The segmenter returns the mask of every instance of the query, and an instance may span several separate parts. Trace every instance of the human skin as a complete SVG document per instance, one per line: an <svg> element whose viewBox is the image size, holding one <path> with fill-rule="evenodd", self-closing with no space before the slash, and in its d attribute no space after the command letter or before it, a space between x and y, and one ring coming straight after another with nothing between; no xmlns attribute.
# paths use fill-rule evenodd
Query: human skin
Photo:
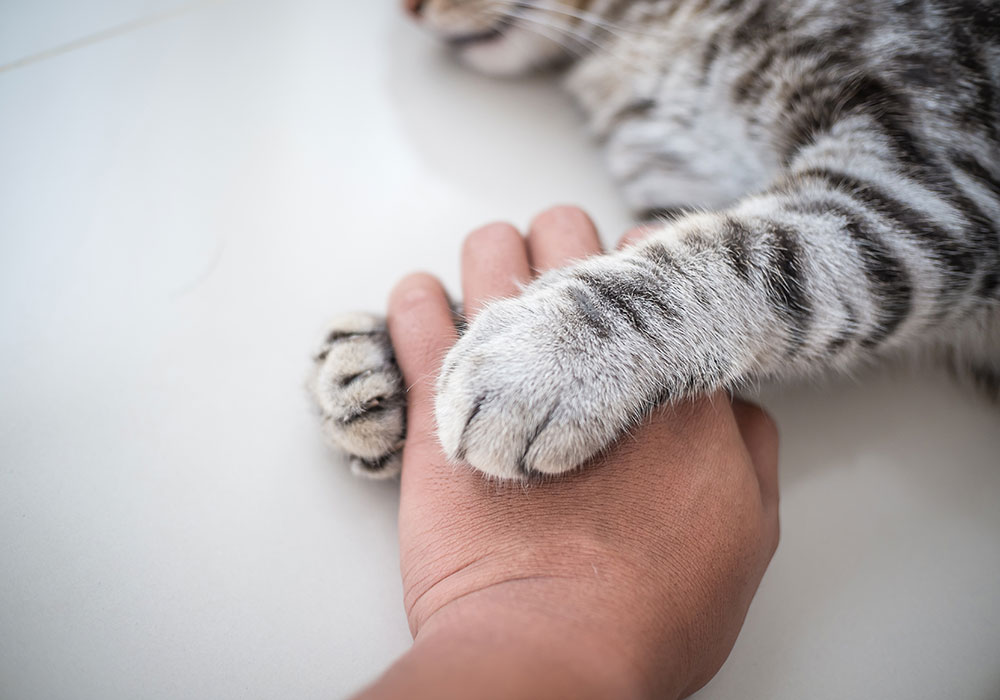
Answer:
<svg viewBox="0 0 1000 700"><path fill-rule="evenodd" d="M401 481L399 530L405 610L415 645L358 698L667 698L685 697L707 683L729 655L778 540L777 434L772 420L758 408L720 394L661 408L599 459L557 479L527 484L493 483L469 468L448 463L437 444L433 414L435 380L441 360L456 339L446 293L435 278L419 273L403 279L391 294L388 316L390 333L408 390L408 430ZM596 229L581 210L561 206L536 217L526 238L508 224L492 224L469 234L462 251L463 292L467 313L473 315L491 299L513 295L537 273L601 251Z"/></svg>

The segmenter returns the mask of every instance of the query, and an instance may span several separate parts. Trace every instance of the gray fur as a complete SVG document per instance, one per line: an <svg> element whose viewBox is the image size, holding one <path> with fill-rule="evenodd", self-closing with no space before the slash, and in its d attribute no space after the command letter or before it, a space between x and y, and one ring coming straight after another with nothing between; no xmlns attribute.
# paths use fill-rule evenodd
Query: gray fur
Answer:
<svg viewBox="0 0 1000 700"><path fill-rule="evenodd" d="M1000 3L965 0L800 0L578 0L573 3L430 0L423 21L453 42L461 59L487 72L504 73L552 64L567 64L566 85L586 111L628 202L639 211L681 207L690 213L662 221L642 245L546 274L517 299L496 302L481 313L445 360L436 408L440 438L448 456L505 479L571 470L602 450L657 404L701 392L832 369L844 370L900 354L937 356L997 400L1000 390ZM455 40L500 25L502 36L480 41Z"/></svg>

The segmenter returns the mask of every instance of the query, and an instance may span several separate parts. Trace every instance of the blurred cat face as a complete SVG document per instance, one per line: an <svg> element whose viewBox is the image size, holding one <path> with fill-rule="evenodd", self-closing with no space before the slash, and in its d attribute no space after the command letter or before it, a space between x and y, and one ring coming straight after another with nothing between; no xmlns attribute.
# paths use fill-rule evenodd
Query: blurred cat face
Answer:
<svg viewBox="0 0 1000 700"><path fill-rule="evenodd" d="M404 4L417 21L451 47L462 61L477 70L491 75L513 75L559 63L585 52L590 45L585 37L593 23L582 9L590 0L404 0Z"/></svg>

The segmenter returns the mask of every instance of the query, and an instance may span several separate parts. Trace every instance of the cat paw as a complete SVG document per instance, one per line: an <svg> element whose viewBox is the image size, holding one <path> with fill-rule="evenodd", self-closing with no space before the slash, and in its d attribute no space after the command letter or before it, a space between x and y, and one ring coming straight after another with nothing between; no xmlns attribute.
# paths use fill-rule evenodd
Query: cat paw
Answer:
<svg viewBox="0 0 1000 700"><path fill-rule="evenodd" d="M316 355L308 383L309 391L322 419L322 432L330 444L350 454L352 472L370 478L389 478L398 474L401 466L401 451L405 436L405 394L402 380L383 318L369 314L352 312L334 319Z"/></svg>
<svg viewBox="0 0 1000 700"><path fill-rule="evenodd" d="M623 431L643 418L656 403L663 382L654 369L660 365L655 348L624 317L620 310L587 281L587 263L575 268L547 273L518 298L498 301L485 308L446 357L439 380L436 413L440 440L448 458L469 463L484 473L502 479L523 480L536 475L559 474L578 467L611 444Z"/></svg>

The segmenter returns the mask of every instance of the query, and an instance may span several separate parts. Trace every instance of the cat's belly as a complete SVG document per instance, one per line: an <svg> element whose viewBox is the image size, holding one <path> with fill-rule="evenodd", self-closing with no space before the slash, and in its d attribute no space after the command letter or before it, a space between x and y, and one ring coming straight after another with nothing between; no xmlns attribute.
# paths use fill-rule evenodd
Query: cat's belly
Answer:
<svg viewBox="0 0 1000 700"><path fill-rule="evenodd" d="M606 144L607 157L612 174L618 183L629 206L637 211L675 207L701 207L714 209L726 206L747 194L764 188L778 172L778 167L770 153L747 137L745 127L733 118L707 115L699 124L681 125L670 119L635 119L621 124L610 134Z"/></svg>

